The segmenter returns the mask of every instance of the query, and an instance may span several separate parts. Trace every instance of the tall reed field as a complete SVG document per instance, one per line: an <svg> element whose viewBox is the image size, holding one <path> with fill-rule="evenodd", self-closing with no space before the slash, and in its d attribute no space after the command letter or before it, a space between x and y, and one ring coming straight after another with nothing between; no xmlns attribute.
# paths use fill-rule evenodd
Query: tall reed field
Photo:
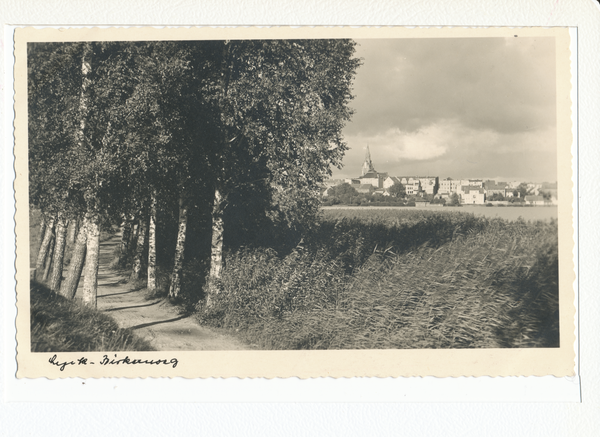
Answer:
<svg viewBox="0 0 600 437"><path fill-rule="evenodd" d="M538 347L559 347L558 312L558 266L557 221L542 222L508 221L461 213L381 210L366 211L329 211L292 251L282 253L267 247L239 249L227 252L226 265L219 285L222 290L209 307L197 306L197 318L204 324L231 329L248 341L266 349L489 348Z"/></svg>

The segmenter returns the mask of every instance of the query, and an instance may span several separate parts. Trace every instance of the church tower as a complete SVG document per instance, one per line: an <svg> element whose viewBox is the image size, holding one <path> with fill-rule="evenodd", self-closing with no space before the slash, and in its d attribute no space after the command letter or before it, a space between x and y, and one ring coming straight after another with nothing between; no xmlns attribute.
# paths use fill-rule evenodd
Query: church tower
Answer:
<svg viewBox="0 0 600 437"><path fill-rule="evenodd" d="M367 149L366 153L365 160L362 167L362 176L365 176L366 174L371 172L376 173L376 171L373 166L371 159L369 146L367 144Z"/></svg>

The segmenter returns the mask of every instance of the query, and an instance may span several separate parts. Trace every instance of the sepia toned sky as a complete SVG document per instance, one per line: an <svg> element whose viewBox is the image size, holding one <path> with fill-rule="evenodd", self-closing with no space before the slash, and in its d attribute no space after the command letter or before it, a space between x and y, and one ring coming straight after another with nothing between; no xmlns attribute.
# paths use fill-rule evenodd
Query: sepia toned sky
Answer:
<svg viewBox="0 0 600 437"><path fill-rule="evenodd" d="M413 175L461 178L488 178L505 180L556 181L556 117L555 50L553 38L473 38L358 40L356 57L363 58L363 64L358 70L354 85L355 99L350 103L356 114L344 130L345 139L350 149L346 153L343 170L334 169L334 178L359 177L368 143L375 169L393 175Z"/></svg>

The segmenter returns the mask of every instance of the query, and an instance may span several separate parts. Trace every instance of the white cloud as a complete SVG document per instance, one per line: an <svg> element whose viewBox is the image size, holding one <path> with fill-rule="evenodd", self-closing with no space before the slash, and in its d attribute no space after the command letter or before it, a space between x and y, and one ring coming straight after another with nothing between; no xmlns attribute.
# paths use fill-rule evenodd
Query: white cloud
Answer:
<svg viewBox="0 0 600 437"><path fill-rule="evenodd" d="M425 160L440 157L445 154L448 148L446 144L447 135L442 126L436 125L416 132L406 133L396 128L389 129L384 134L375 136L372 143L378 145L377 149L380 154L386 157L386 159L398 161L403 160Z"/></svg>
<svg viewBox="0 0 600 437"><path fill-rule="evenodd" d="M446 177L475 177L479 174L505 176L528 175L533 180L554 180L556 176L556 136L555 51L553 38L482 38L410 39L362 40L356 54L364 59L364 65L359 69L355 84L356 99L350 104L357 112L343 131L349 148L344 159L344 169L333 174L345 177L357 177L364 159L366 145L369 144L376 170L393 174L435 174Z"/></svg>

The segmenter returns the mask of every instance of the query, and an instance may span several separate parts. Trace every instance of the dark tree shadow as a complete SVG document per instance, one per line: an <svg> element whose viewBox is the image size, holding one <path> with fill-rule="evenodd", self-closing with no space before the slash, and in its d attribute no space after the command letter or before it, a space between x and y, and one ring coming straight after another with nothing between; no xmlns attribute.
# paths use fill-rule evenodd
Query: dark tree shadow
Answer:
<svg viewBox="0 0 600 437"><path fill-rule="evenodd" d="M135 305L124 307L113 308L104 310L104 312L111 312L121 310L136 308L147 307L155 305L161 302L163 300L159 300L148 304L136 305Z"/></svg>
<svg viewBox="0 0 600 437"><path fill-rule="evenodd" d="M161 321L151 322L134 326L128 328L128 329L134 330L143 328L160 324L168 323L178 321L186 318L189 316L181 316L175 318Z"/></svg>

